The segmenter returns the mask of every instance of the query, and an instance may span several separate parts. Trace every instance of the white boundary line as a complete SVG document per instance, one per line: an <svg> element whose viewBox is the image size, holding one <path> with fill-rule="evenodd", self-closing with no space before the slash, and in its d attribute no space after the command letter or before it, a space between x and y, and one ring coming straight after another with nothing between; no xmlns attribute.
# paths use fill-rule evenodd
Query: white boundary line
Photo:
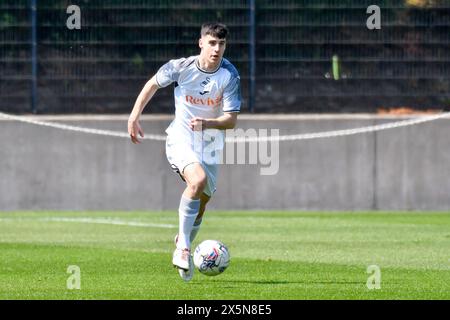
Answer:
<svg viewBox="0 0 450 320"><path fill-rule="evenodd" d="M280 141L291 141L338 137L378 131L396 128L409 126L432 121L450 116L450 112L446 112L432 115L420 116L416 116L411 119L370 126L349 129L312 133L292 135L288 135L265 137L234 137L226 138L226 142L257 142ZM11 115L0 112L0 117L11 120L42 126L77 132L108 136L125 138L129 139L128 133L115 131L94 129L43 121L35 120L27 117ZM143 139L157 141L166 141L166 135L146 134Z"/></svg>
<svg viewBox="0 0 450 320"><path fill-rule="evenodd" d="M80 223L97 224L116 225L137 227L160 228L167 228L172 229L179 228L175 225L169 224L162 224L148 223L133 221L129 221L113 218L87 218L89 217L81 218L67 218L63 217L59 218L55 217L35 218L30 217L28 218L0 218L0 222L9 222L26 221L49 222L67 222Z"/></svg>
<svg viewBox="0 0 450 320"><path fill-rule="evenodd" d="M397 128L415 125L436 120L450 116L450 112L428 116L416 117L412 119L393 122L370 126L348 129L311 133L265 137L238 137L234 139L226 139L227 142L250 142L273 141L291 141L306 140L339 137L353 135L363 133L373 132Z"/></svg>
<svg viewBox="0 0 450 320"><path fill-rule="evenodd" d="M113 137L118 137L130 139L129 133L108 130L92 129L82 127L63 124L34 120L28 117L16 116L3 113L0 112L0 117L21 122L37 125L41 126L54 128L63 130L70 131L85 133L108 136ZM146 134L144 139L158 141L166 141L166 135Z"/></svg>

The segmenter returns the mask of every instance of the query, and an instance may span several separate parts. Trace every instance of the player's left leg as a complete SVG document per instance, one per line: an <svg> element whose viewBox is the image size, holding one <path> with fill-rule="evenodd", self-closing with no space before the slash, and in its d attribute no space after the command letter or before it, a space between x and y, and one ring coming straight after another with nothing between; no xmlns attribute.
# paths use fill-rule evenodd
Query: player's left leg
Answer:
<svg viewBox="0 0 450 320"><path fill-rule="evenodd" d="M191 243L193 242L198 233L201 226L203 216L205 212L206 206L206 205L209 201L211 197L204 193L203 192L200 198L200 207L199 212L194 223L193 228L190 235L190 239Z"/></svg>

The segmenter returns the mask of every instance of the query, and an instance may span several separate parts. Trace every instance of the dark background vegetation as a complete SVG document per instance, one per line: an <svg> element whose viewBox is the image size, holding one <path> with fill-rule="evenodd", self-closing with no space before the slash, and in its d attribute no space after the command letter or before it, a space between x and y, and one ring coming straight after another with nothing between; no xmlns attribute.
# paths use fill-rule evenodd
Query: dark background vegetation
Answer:
<svg viewBox="0 0 450 320"><path fill-rule="evenodd" d="M287 113L362 112L376 112L383 108L398 108L405 107L420 110L447 110L450 104L450 0L371 0L367 1L327 0L256 0L256 43L255 112ZM249 96L250 4L247 0L205 1L181 0L72 0L39 0L37 10L37 54L38 76L37 113L129 113L143 84L169 59L198 54L199 26L206 21L219 21L227 24L231 32L226 56L239 70L242 78L243 110L247 111ZM31 112L31 35L30 0L1 0L0 8L0 111L23 113ZM172 113L174 108L172 90L159 90L146 113ZM380 6L382 30L370 30L366 29L367 7L373 4ZM68 30L66 8L73 4L81 8L82 30ZM331 59L336 54L340 62L340 80L333 80Z"/></svg>

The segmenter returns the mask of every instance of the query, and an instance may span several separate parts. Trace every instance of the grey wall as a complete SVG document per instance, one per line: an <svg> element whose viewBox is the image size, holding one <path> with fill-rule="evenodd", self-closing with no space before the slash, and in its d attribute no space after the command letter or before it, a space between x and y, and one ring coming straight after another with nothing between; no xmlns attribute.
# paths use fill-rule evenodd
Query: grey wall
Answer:
<svg viewBox="0 0 450 320"><path fill-rule="evenodd" d="M344 137L280 143L280 166L278 174L271 176L260 175L261 165L223 165L220 170L218 189L210 204L210 209L294 209L319 210L450 210L450 120L438 120L432 122L408 127ZM178 176L172 172L165 156L164 142L147 141L135 146L127 139L84 134L9 121L0 121L0 210L160 210L177 208L183 185ZM290 120L279 120L274 116L260 120L248 120L248 116L238 122L240 128L280 128L280 134L309 133L366 126L393 120L365 117L353 119L346 117L328 118L294 117ZM95 121L66 119L61 122L84 127L126 131L126 117L116 120ZM170 119L142 121L144 132L162 134Z"/></svg>

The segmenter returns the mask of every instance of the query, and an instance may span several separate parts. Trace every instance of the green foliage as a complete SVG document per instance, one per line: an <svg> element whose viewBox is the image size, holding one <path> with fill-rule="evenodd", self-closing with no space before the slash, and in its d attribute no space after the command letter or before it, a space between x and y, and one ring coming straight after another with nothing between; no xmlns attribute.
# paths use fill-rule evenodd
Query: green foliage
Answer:
<svg viewBox="0 0 450 320"><path fill-rule="evenodd" d="M15 16L11 14L6 12L7 13L0 14L0 28L4 28L12 26L17 23L17 20Z"/></svg>
<svg viewBox="0 0 450 320"><path fill-rule="evenodd" d="M140 71L142 71L144 67L144 61L142 57L139 53L137 53L132 57L131 62L131 63L133 66L134 67Z"/></svg>
<svg viewBox="0 0 450 320"><path fill-rule="evenodd" d="M450 8L448 0L380 0L375 3L370 0L256 0L256 92L255 97L256 109L267 112L375 112L381 107L393 108L407 106L414 109L449 109L445 101L450 94L448 83L450 51L448 50L450 22L448 12ZM129 100L134 100L137 88L163 63L170 59L199 54L197 43L200 25L204 22L215 20L226 23L230 29L230 38L225 55L241 73L243 101L249 101L250 39L249 0L214 1L172 0L82 0L74 2L67 0L39 0L37 4L38 26L38 61L46 61L38 66L39 85L45 87L45 97L41 97L47 112L97 112L128 113ZM29 0L2 0L0 6L0 60L9 57L31 57ZM23 72L26 60L21 65L14 62L5 65L8 74L18 74L13 85L6 81L0 84L0 93L13 91L7 86L19 87L28 85L28 75ZM366 8L373 3L381 7L381 30L374 31L366 29ZM82 30L68 30L65 25L68 17L65 9L73 3L81 7ZM153 112L166 112L173 109L165 97L156 96L153 105ZM341 76L339 81L330 81L332 72L330 62L333 55L339 55ZM124 102L111 103L98 97L99 91L108 96L120 94ZM73 87L70 92L60 86L59 78L64 76L72 81ZM23 96L24 104L14 104L17 109L28 110L28 97ZM280 96L266 95L269 89L280 93ZM75 91L82 86L87 88L81 95ZM0 108L8 110L7 102L0 102ZM94 79L101 75L101 82ZM64 99L68 94L72 99Z"/></svg>

